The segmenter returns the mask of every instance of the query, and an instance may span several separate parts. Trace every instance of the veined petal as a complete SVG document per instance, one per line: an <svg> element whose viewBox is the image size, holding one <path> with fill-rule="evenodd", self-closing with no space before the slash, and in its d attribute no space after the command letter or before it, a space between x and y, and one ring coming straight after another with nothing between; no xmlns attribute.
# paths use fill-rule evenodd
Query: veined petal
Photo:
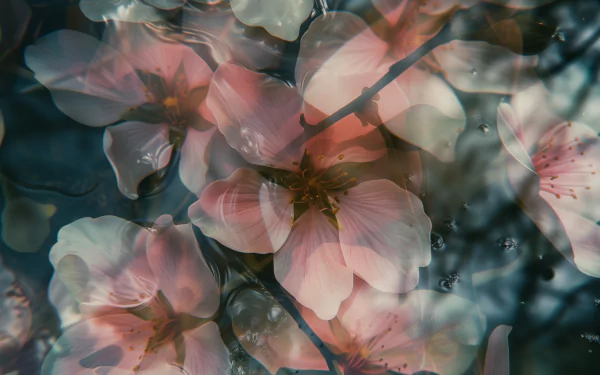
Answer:
<svg viewBox="0 0 600 375"><path fill-rule="evenodd" d="M284 150L288 145L304 131L300 123L300 111L302 99L296 90L275 79L264 74L255 73L233 64L223 64L216 71L206 100L217 122L217 126L230 145L239 152L250 163L287 169L291 169L293 161L300 161L302 149Z"/></svg>
<svg viewBox="0 0 600 375"><path fill-rule="evenodd" d="M190 331L185 331L183 335L185 343L186 352L184 364L184 368L187 373L197 375L216 375L227 374L229 367L229 353L221 338L218 327L214 322L209 322L201 326Z"/></svg>
<svg viewBox="0 0 600 375"><path fill-rule="evenodd" d="M492 332L488 340L488 344L486 352L485 362L484 375L509 375L509 351L508 336L512 329L512 326L498 325Z"/></svg>
<svg viewBox="0 0 600 375"><path fill-rule="evenodd" d="M315 209L309 209L295 222L292 230L287 240L275 255L274 262L274 270L276 278L282 285L298 302L314 311L322 319L332 319L337 313L340 303L351 294L353 282L353 274L351 269L346 266L341 250L336 228L328 220L324 214Z"/></svg>
<svg viewBox="0 0 600 375"><path fill-rule="evenodd" d="M409 291L417 285L419 277L419 268L428 265L431 259L430 239L431 223L425 214L420 200L411 193L402 189L388 180L376 180L361 183L348 191L348 195L343 197L339 205L340 209L336 216L339 224L340 242L346 264L359 276L375 288L382 291L399 293Z"/></svg>
<svg viewBox="0 0 600 375"><path fill-rule="evenodd" d="M97 219L85 218L76 221L62 228L58 234L58 241L52 248L49 255L50 260L56 271L55 275L60 279L78 302L99 306L134 307L145 303L154 297L157 287L155 279L146 260L145 247L147 231L132 223L113 216L105 216Z"/></svg>
<svg viewBox="0 0 600 375"><path fill-rule="evenodd" d="M263 178L258 172L250 169L240 168L233 173L228 179L214 182L207 187L198 201L189 207L189 213L192 223L200 228L204 234L237 251L252 253L274 253L283 245L291 230L293 216L292 193L288 190Z"/></svg>
<svg viewBox="0 0 600 375"><path fill-rule="evenodd" d="M57 311L60 318L60 325L63 330L72 325L82 320L81 312L79 308L79 303L71 294L71 292L64 283L60 280L59 276L55 272L50 282L48 289L48 298Z"/></svg>
<svg viewBox="0 0 600 375"><path fill-rule="evenodd" d="M138 199L137 189L138 185L144 178L168 165L171 156L172 146L169 140L168 128L166 124L151 124L132 121L106 128L103 143L105 153L112 166L116 176L119 189L124 195L131 199Z"/></svg>
<svg viewBox="0 0 600 375"><path fill-rule="evenodd" d="M148 235L147 252L149 265L157 279L159 289L163 292L176 313L187 313L194 316L206 318L211 316L217 311L219 304L219 293L217 284L201 253L192 229L191 224L181 225L174 225L171 216L163 215L157 219L152 232Z"/></svg>
<svg viewBox="0 0 600 375"><path fill-rule="evenodd" d="M297 39L299 32L300 26L308 17L313 7L313 0L261 0L257 1L241 0L231 0L231 7L237 18L246 25L264 27L271 34L282 39L290 41Z"/></svg>

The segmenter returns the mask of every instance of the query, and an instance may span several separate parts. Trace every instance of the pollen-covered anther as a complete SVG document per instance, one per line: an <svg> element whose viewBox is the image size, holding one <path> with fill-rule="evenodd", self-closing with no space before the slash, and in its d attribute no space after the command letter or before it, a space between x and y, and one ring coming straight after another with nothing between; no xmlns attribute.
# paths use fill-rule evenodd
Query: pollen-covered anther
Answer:
<svg viewBox="0 0 600 375"><path fill-rule="evenodd" d="M338 160L343 160L344 158L344 154L340 154L337 156Z"/></svg>

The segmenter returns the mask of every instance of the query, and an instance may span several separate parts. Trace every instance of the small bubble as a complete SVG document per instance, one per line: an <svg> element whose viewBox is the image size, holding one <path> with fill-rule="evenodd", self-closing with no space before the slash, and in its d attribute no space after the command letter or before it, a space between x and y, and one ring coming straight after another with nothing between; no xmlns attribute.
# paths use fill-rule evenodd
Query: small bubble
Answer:
<svg viewBox="0 0 600 375"><path fill-rule="evenodd" d="M455 220L451 218L448 218L444 220L444 223L447 228L451 229L455 228L456 224L456 222Z"/></svg>
<svg viewBox="0 0 600 375"><path fill-rule="evenodd" d="M475 76L479 73L478 72L474 67L471 71L471 73L474 77Z"/></svg>
<svg viewBox="0 0 600 375"><path fill-rule="evenodd" d="M478 127L481 132L484 133L484 134L489 132L490 130L490 129L489 125L485 124L480 124Z"/></svg>
<svg viewBox="0 0 600 375"><path fill-rule="evenodd" d="M452 144L450 141L446 141L444 144L444 147L449 148L453 145Z"/></svg>
<svg viewBox="0 0 600 375"><path fill-rule="evenodd" d="M431 247L435 250L439 250L443 248L444 244L443 238L439 235L435 233L432 233L431 236Z"/></svg>
<svg viewBox="0 0 600 375"><path fill-rule="evenodd" d="M441 279L439 283L440 287L444 288L444 289L448 290L452 289L452 282L448 279Z"/></svg>
<svg viewBox="0 0 600 375"><path fill-rule="evenodd" d="M500 238L498 241L498 246L502 249L508 252L514 251L518 248L518 244L517 241L512 238L508 237L503 237L505 238Z"/></svg>
<svg viewBox="0 0 600 375"><path fill-rule="evenodd" d="M595 301L594 299L594 302L596 306L600 306L600 299L596 299Z"/></svg>

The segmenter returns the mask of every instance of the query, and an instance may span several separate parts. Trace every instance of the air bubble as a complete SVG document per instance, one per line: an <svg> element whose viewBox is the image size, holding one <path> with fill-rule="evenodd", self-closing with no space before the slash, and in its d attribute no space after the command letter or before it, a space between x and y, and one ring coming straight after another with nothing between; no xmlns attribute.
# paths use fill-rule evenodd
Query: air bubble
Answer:
<svg viewBox="0 0 600 375"><path fill-rule="evenodd" d="M444 220L444 223L447 228L451 229L455 228L456 224L456 222L455 220L451 218L448 218Z"/></svg>
<svg viewBox="0 0 600 375"><path fill-rule="evenodd" d="M434 250L438 250L442 249L444 245L444 241L442 237L439 235L435 233L432 233L431 236L431 246Z"/></svg>
<svg viewBox="0 0 600 375"><path fill-rule="evenodd" d="M498 241L498 246L505 251L510 252L515 250L519 247L517 241L512 238L508 237L503 237L505 238L500 238Z"/></svg>
<svg viewBox="0 0 600 375"><path fill-rule="evenodd" d="M474 67L471 71L471 73L474 77L475 76L479 73L478 72Z"/></svg>
<svg viewBox="0 0 600 375"><path fill-rule="evenodd" d="M485 124L480 124L478 127L481 132L484 133L484 134L489 132L490 130L490 129L489 125Z"/></svg>

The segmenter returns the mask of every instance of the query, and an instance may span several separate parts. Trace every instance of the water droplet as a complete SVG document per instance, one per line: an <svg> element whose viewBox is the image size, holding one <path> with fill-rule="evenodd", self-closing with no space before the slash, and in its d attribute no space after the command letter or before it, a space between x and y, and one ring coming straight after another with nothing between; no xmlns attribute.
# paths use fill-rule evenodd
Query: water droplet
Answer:
<svg viewBox="0 0 600 375"><path fill-rule="evenodd" d="M269 309L268 314L268 319L271 321L275 322L279 321L279 320L283 314L283 309L279 306L273 306Z"/></svg>
<svg viewBox="0 0 600 375"><path fill-rule="evenodd" d="M474 77L475 76L479 73L478 72L474 67L471 71L471 73Z"/></svg>
<svg viewBox="0 0 600 375"><path fill-rule="evenodd" d="M500 238L498 241L498 246L502 249L508 252L514 251L518 248L518 244L517 241L512 238L508 237L503 237L505 238Z"/></svg>
<svg viewBox="0 0 600 375"><path fill-rule="evenodd" d="M443 248L444 244L443 238L439 235L435 233L432 233L431 236L431 247L435 250L439 250Z"/></svg>
<svg viewBox="0 0 600 375"><path fill-rule="evenodd" d="M490 129L489 125L485 124L480 124L478 127L481 132L484 133L484 134L489 132L490 130Z"/></svg>
<svg viewBox="0 0 600 375"><path fill-rule="evenodd" d="M450 276L449 280L450 280L452 284L454 284L460 281L460 276L456 273L452 273Z"/></svg>
<svg viewBox="0 0 600 375"><path fill-rule="evenodd" d="M450 280L448 279L441 279L439 283L440 287L444 288L444 289L448 290L452 289L452 284Z"/></svg>
<svg viewBox="0 0 600 375"><path fill-rule="evenodd" d="M455 228L456 224L456 222L455 220L451 218L448 218L444 220L444 223L447 228L451 229Z"/></svg>

